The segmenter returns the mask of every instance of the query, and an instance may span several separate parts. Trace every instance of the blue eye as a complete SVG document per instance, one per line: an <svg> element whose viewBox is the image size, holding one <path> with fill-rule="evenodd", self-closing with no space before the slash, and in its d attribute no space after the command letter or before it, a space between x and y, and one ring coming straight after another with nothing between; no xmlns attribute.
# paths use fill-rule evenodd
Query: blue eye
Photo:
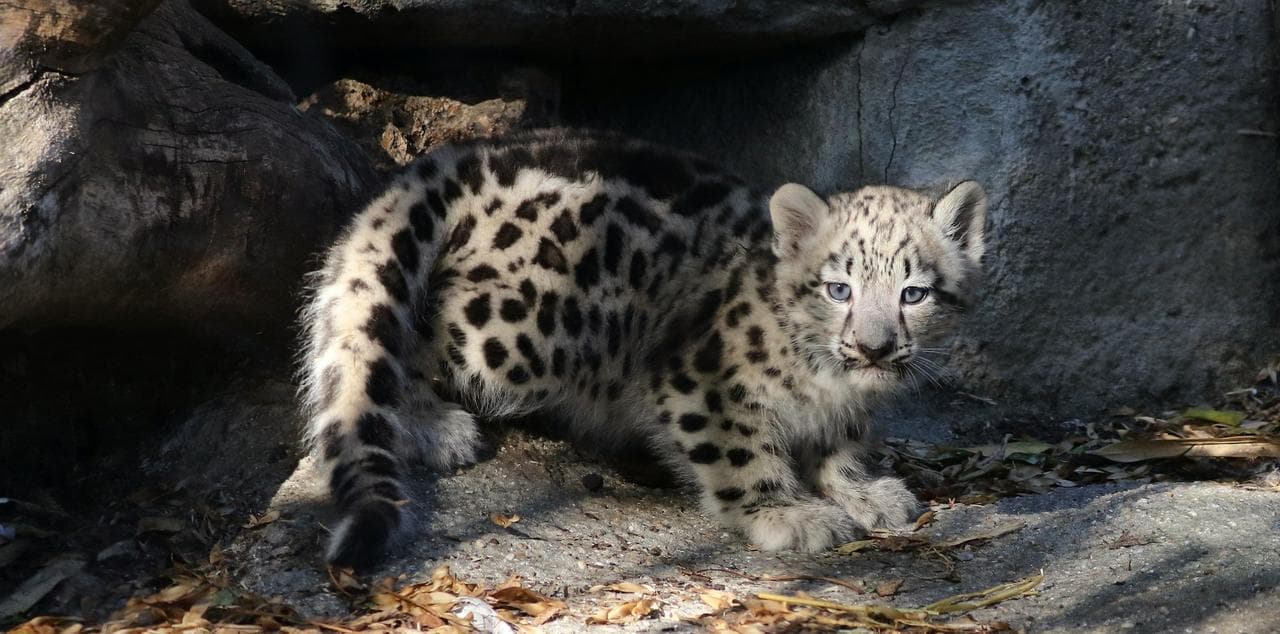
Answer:
<svg viewBox="0 0 1280 634"><path fill-rule="evenodd" d="M826 290L829 297L833 300L837 302L843 303L848 301L851 295L851 287L847 284L836 282L828 282L826 285Z"/></svg>
<svg viewBox="0 0 1280 634"><path fill-rule="evenodd" d="M929 295L929 289L924 287L910 286L903 289L901 297L902 303L912 305L922 302Z"/></svg>

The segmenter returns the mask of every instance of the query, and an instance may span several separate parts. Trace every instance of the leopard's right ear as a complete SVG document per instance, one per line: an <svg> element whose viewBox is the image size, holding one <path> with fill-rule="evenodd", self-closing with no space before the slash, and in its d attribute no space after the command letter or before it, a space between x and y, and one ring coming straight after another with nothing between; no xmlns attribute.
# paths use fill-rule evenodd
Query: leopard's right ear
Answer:
<svg viewBox="0 0 1280 634"><path fill-rule="evenodd" d="M807 241L818 234L830 212L828 205L823 199L805 186L793 183L789 183L780 187L772 196L769 203L772 222L775 235L773 251L780 259L796 255Z"/></svg>
<svg viewBox="0 0 1280 634"><path fill-rule="evenodd" d="M956 186L937 202L930 215L948 237L959 245L962 251L975 266L979 264L985 250L984 239L988 208L988 199L982 187L974 181L965 181Z"/></svg>

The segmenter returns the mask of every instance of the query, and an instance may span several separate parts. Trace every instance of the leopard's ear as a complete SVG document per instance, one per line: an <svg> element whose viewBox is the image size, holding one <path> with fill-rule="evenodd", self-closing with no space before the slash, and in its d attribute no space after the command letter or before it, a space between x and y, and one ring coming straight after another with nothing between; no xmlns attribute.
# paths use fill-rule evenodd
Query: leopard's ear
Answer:
<svg viewBox="0 0 1280 634"><path fill-rule="evenodd" d="M793 183L789 183L780 187L770 199L770 213L775 234L774 251L778 257L784 258L796 255L801 249L805 242L818 234L830 212L828 205L823 199L805 186Z"/></svg>
<svg viewBox="0 0 1280 634"><path fill-rule="evenodd" d="M988 198L980 185L973 181L965 181L956 186L943 196L933 208L931 215L934 220L942 229L945 235L959 245L962 251L974 265L978 264L985 251L984 237L988 208Z"/></svg>

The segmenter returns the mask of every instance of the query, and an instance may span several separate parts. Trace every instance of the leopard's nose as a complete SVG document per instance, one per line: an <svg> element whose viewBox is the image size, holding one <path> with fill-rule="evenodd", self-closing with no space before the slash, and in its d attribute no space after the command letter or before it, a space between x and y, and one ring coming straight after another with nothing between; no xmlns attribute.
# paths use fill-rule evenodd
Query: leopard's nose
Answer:
<svg viewBox="0 0 1280 634"><path fill-rule="evenodd" d="M885 357L893 350L895 343L895 339L891 337L881 341L877 342L858 341L857 349L868 361L873 362L879 361Z"/></svg>

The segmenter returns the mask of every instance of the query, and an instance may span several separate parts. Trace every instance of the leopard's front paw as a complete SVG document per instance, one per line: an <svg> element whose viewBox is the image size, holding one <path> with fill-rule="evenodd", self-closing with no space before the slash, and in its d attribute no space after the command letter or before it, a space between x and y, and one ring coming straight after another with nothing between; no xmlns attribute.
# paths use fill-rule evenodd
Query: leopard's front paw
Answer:
<svg viewBox="0 0 1280 634"><path fill-rule="evenodd" d="M840 505L849 516L865 531L879 530L900 531L909 529L920 508L919 502L899 479L891 477L880 477L863 481L846 481L828 490L828 497Z"/></svg>
<svg viewBox="0 0 1280 634"><path fill-rule="evenodd" d="M760 506L745 509L743 518L745 522L744 529L750 541L765 550L797 550L809 552L818 552L855 538L862 532L856 522L841 508L824 500L812 500L790 504L774 506Z"/></svg>
<svg viewBox="0 0 1280 634"><path fill-rule="evenodd" d="M422 426L420 433L424 462L433 470L446 473L458 468L470 466L476 463L483 448L483 443L475 416L461 407L454 405L446 405L431 415L430 424Z"/></svg>

